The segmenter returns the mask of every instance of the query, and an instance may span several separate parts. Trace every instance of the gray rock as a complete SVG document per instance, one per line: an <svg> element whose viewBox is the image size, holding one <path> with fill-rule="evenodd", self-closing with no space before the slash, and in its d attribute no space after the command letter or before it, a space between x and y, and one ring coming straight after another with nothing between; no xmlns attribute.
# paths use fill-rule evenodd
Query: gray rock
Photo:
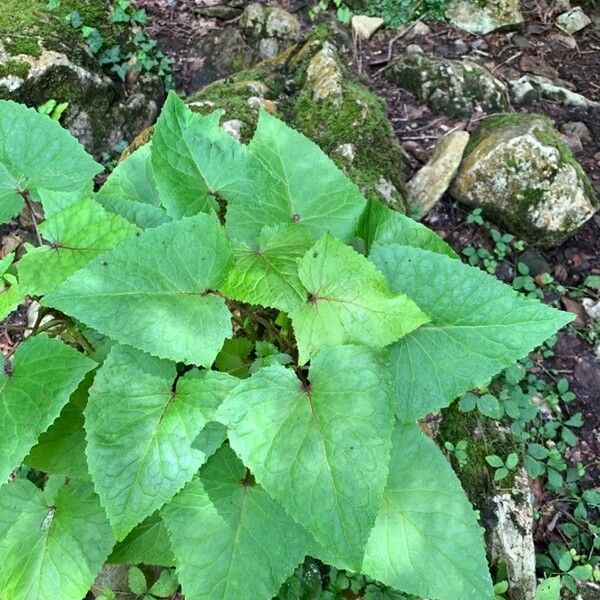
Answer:
<svg viewBox="0 0 600 600"><path fill-rule="evenodd" d="M326 42L321 50L312 57L309 64L307 72L307 84L312 88L312 96L315 101L331 100L335 107L340 105L342 98L342 89L341 85L343 78L343 73L341 69L336 51L332 45Z"/></svg>
<svg viewBox="0 0 600 600"><path fill-rule="evenodd" d="M509 85L512 101L517 104L526 104L538 99L545 99L560 103L569 106L585 108L593 108L600 107L600 103L589 99L578 93L556 84L554 81L546 77L534 75L526 75L521 78L509 81Z"/></svg>
<svg viewBox="0 0 600 600"><path fill-rule="evenodd" d="M416 36L425 36L430 34L431 30L429 26L425 23L421 21L416 21L413 26L410 33L411 37Z"/></svg>
<svg viewBox="0 0 600 600"><path fill-rule="evenodd" d="M420 169L407 185L407 202L409 206L417 209L420 215L425 215L431 210L448 188L457 171L470 136L466 131L456 131L441 138L437 143L427 164Z"/></svg>
<svg viewBox="0 0 600 600"><path fill-rule="evenodd" d="M216 29L206 33L194 54L202 60L201 65L192 76L192 85L194 89L198 89L212 82L230 75L235 72L250 66L253 55L252 49L246 42L237 29L229 27L222 29Z"/></svg>
<svg viewBox="0 0 600 600"><path fill-rule="evenodd" d="M576 7L564 13L563 13L556 18L556 24L562 29L568 33L571 34L575 33L583 29L592 23L591 19L586 15L580 7Z"/></svg>
<svg viewBox="0 0 600 600"><path fill-rule="evenodd" d="M456 0L447 6L445 13L450 23L456 27L474 34L486 34L499 29L509 29L521 25L524 21L520 5L520 0L492 0L484 3L479 0Z"/></svg>
<svg viewBox="0 0 600 600"><path fill-rule="evenodd" d="M261 37L267 18L267 13L264 6L259 3L255 2L249 4L244 10L240 19L240 26L242 30L247 36L254 37Z"/></svg>
<svg viewBox="0 0 600 600"><path fill-rule="evenodd" d="M558 134L548 119L539 115L519 114L514 113L489 117L481 122L477 130L473 133L458 173L451 188L451 194L460 201L468 205L482 208L492 218L500 222L512 233L541 245L558 245L595 214L598 202L587 176L568 148L560 140Z"/></svg>
<svg viewBox="0 0 600 600"><path fill-rule="evenodd" d="M590 131L586 125L582 122L574 122L568 122L563 124L561 130L565 133L576 136L584 142L592 142L592 136Z"/></svg>
<svg viewBox="0 0 600 600"><path fill-rule="evenodd" d="M533 511L532 494L527 475L524 469L520 469L515 476L512 490L495 495L492 499L494 508L495 524L491 532L491 553L493 562L503 561L506 565L511 592L523 600L535 600L537 582L536 577L535 550L533 538Z"/></svg>
<svg viewBox="0 0 600 600"><path fill-rule="evenodd" d="M435 110L452 117L462 118L471 115L478 107L487 112L497 112L507 109L506 88L502 82L492 76L486 69L471 61L446 59L429 55L409 47L406 52L385 71L386 77L412 93Z"/></svg>
<svg viewBox="0 0 600 600"><path fill-rule="evenodd" d="M233 119L225 121L221 124L221 128L228 134L234 138L241 141L241 134L245 124L244 122L238 119Z"/></svg>
<svg viewBox="0 0 600 600"><path fill-rule="evenodd" d="M277 39L271 38L264 38L259 41L258 50L258 54L260 59L264 59L269 60L275 58L278 54L280 50L280 44Z"/></svg>
<svg viewBox="0 0 600 600"><path fill-rule="evenodd" d="M300 24L297 18L290 13L280 8L272 8L268 13L265 25L266 34L271 37L281 40L296 42L300 36Z"/></svg>
<svg viewBox="0 0 600 600"><path fill-rule="evenodd" d="M351 22L354 33L360 38L366 40L370 39L374 33L384 25L384 20L379 17L373 17L362 15L354 15Z"/></svg>

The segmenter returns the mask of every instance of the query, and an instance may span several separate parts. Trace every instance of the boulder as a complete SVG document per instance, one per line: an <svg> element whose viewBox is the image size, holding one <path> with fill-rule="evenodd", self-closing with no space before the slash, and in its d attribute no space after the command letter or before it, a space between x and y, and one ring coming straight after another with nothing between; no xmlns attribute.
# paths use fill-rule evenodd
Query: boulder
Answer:
<svg viewBox="0 0 600 600"><path fill-rule="evenodd" d="M482 121L472 136L459 170L450 191L456 199L470 206L482 208L489 217L498 221L510 232L539 245L559 245L592 216L599 205L594 191L585 173L570 151L560 139L550 120L540 115L520 114L504 114L489 117Z"/></svg>
<svg viewBox="0 0 600 600"><path fill-rule="evenodd" d="M452 60L426 54L417 46L409 46L406 52L384 72L387 78L415 95L418 99L428 104L432 109L452 117L460 118L470 116L478 107L485 112L495 112L507 110L506 86L483 67L469 60Z"/></svg>
<svg viewBox="0 0 600 600"><path fill-rule="evenodd" d="M228 79L215 82L191 96L187 101L193 109L205 113L219 108L225 110L223 121L237 120L236 129L244 143L251 138L257 121L259 109L263 107L278 116L316 142L348 175L367 197L385 202L399 210L404 210L405 156L393 133L384 102L366 87L351 76L340 57L328 31L319 30L304 43L291 47L275 58L238 73Z"/></svg>
<svg viewBox="0 0 600 600"><path fill-rule="evenodd" d="M523 24L524 20L519 0L457 0L448 4L445 14L449 22L456 27L474 34L486 34L496 30L503 30L515 28Z"/></svg>
<svg viewBox="0 0 600 600"><path fill-rule="evenodd" d="M118 144L132 139L136 133L154 121L164 98L164 84L156 75L142 74L128 83L127 95L123 84L109 76L89 49L81 33L65 21L66 8L61 7L50 13L42 0L34 0L25 3L20 0L6 0L0 18L0 98L10 99L36 107L51 99L69 104L60 121L84 144L87 150L99 158L105 153L110 154ZM97 28L103 38L105 47L120 43L122 33L110 20L111 3L106 0L71 0L69 10L78 10L85 25Z"/></svg>
<svg viewBox="0 0 600 600"><path fill-rule="evenodd" d="M469 140L469 134L464 131L455 131L439 139L435 146L430 159L416 174L407 185L407 203L420 217L428 213L447 190L459 167L466 146Z"/></svg>

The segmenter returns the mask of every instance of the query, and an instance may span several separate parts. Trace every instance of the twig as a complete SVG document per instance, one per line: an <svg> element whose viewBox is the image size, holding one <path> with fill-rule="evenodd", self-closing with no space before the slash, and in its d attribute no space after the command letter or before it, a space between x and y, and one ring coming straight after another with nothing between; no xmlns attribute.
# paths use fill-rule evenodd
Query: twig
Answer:
<svg viewBox="0 0 600 600"><path fill-rule="evenodd" d="M36 219L34 210L29 194L26 189L19 192L25 203L30 213L39 247L43 245L42 238L38 228L37 220Z"/></svg>

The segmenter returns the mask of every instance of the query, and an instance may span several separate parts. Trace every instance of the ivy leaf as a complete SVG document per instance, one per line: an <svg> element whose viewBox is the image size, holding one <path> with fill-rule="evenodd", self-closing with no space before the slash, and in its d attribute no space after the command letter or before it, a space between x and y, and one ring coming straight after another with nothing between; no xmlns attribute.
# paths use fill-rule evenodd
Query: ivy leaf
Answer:
<svg viewBox="0 0 600 600"><path fill-rule="evenodd" d="M117 543L108 559L108 563L135 564L141 564L171 567L175 565L175 560L171 548L169 536L166 526L158 511L157 511L143 521L132 530L122 542Z"/></svg>
<svg viewBox="0 0 600 600"><path fill-rule="evenodd" d="M152 163L158 191L168 215L176 219L202 212L210 212L218 208L213 194L220 193L224 195L229 187L237 185L239 179L244 179L245 147L219 128L219 122L222 112L216 111L207 116L194 112L181 101L174 92L170 92L156 125L152 141Z"/></svg>
<svg viewBox="0 0 600 600"><path fill-rule="evenodd" d="M222 298L207 292L221 283L231 263L231 251L221 227L211 215L199 214L194 217L148 229L125 241L108 253L94 260L45 297L44 304L56 308L73 316L85 324L114 339L160 357L210 367L224 340L232 334L230 314Z"/></svg>
<svg viewBox="0 0 600 600"><path fill-rule="evenodd" d="M454 250L440 237L429 228L405 215L393 210L382 203L374 200L369 200L360 222L358 230L360 236L365 242L367 254L374 244L386 245L393 243L420 248L443 254L452 258L459 258Z"/></svg>
<svg viewBox="0 0 600 600"><path fill-rule="evenodd" d="M303 302L307 294L298 276L298 261L314 245L314 240L306 228L294 224L285 226L265 228L260 236L258 249L256 250L243 244L234 245L235 263L221 289L226 296L247 303L280 309L288 312Z"/></svg>
<svg viewBox="0 0 600 600"><path fill-rule="evenodd" d="M25 245L27 252L18 263L19 280L24 293L28 295L43 295L55 288L76 271L98 256L109 250L138 231L137 227L118 215L106 212L101 205L91 199L84 199L62 210L44 221L39 228L40 234L50 245L35 247L30 244Z"/></svg>
<svg viewBox="0 0 600 600"><path fill-rule="evenodd" d="M80 353L56 339L51 339L44 335L38 335L22 343L15 352L11 374L0 373L0 440L0 482L5 482L12 470L18 466L35 443L39 435L46 430L57 417L86 373L92 369L95 363Z"/></svg>
<svg viewBox="0 0 600 600"><path fill-rule="evenodd" d="M45 432L41 434L36 444L31 450L24 462L35 469L51 474L67 476L75 479L90 480L85 452L85 436L83 411L87 403L89 389L93 381L93 375L90 373L85 377L62 410L59 416Z"/></svg>
<svg viewBox="0 0 600 600"><path fill-rule="evenodd" d="M215 454L201 470L199 479L192 480L162 511L169 530L176 559L178 576L185 596L191 600L237 600L244 598L270 600L304 557L308 543L308 536L264 490L253 482L244 466L229 448L224 447Z"/></svg>
<svg viewBox="0 0 600 600"><path fill-rule="evenodd" d="M35 197L39 189L44 189L67 192L84 187L102 168L85 151L82 145L55 121L33 109L12 101L0 100L0 223L5 223L19 213L23 208L22 192L29 192Z"/></svg>
<svg viewBox="0 0 600 600"><path fill-rule="evenodd" d="M392 368L398 416L403 421L415 420L448 404L467 390L483 386L493 376L516 361L572 320L571 314L555 310L535 300L520 295L508 286L479 270L441 255L424 250L394 244L386 246L376 245L370 256L385 275L394 291L405 293L431 316L432 322L409 334L391 347Z"/></svg>
<svg viewBox="0 0 600 600"><path fill-rule="evenodd" d="M151 142L142 146L124 160L118 163L94 198L108 210L118 214L143 229L155 227L171 220L162 207L155 180L151 162Z"/></svg>
<svg viewBox="0 0 600 600"><path fill-rule="evenodd" d="M263 110L260 114L255 134L248 148L249 158L248 168L251 178L242 189L225 195L228 201L226 227L232 238L252 246L256 245L263 227L296 222L306 226L316 240L328 231L345 242L350 240L366 203L359 191L316 144Z"/></svg>
<svg viewBox="0 0 600 600"><path fill-rule="evenodd" d="M240 383L217 411L216 418L228 426L230 444L267 492L280 502L293 518L307 529L325 549L356 570L362 558L362 550L381 502L385 482L393 419L386 370L376 355L367 348L356 346L337 346L323 349L311 362L310 385L303 386L292 370L276 365L264 368Z"/></svg>
<svg viewBox="0 0 600 600"><path fill-rule="evenodd" d="M392 293L383 275L364 257L327 234L299 261L299 278L308 292L304 303L290 312L299 352L299 360L303 364L323 346L350 343L359 343L377 348L381 348L401 338L430 319L411 299L402 294Z"/></svg>
<svg viewBox="0 0 600 600"><path fill-rule="evenodd" d="M207 458L203 452L191 446L227 393L237 384L238 380L225 374L212 371L193 371L176 381L175 391L173 387L176 377L176 364L140 352L129 347L115 346L96 375L85 412L88 465L97 491L118 539L122 540L133 528L174 496L193 476Z"/></svg>
<svg viewBox="0 0 600 600"><path fill-rule="evenodd" d="M59 487L52 498L48 492L57 484L52 478L46 484L44 493L27 479L19 479L0 487L0 559L2 566L0 573L0 597L12 600L28 600L77 599L85 596L111 549L114 539L107 520L90 483L71 480Z"/></svg>
<svg viewBox="0 0 600 600"><path fill-rule="evenodd" d="M482 531L477 522L476 516L449 464L432 441L425 437L415 424L397 424L394 433L389 475L382 505L365 551L363 572L389 586L418 596L439 600L493 600L494 594L482 540Z"/></svg>

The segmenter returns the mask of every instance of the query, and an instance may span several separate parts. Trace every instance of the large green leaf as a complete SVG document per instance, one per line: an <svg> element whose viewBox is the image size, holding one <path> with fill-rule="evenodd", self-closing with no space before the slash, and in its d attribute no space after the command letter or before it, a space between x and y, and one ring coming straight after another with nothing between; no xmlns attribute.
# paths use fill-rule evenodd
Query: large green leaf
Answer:
<svg viewBox="0 0 600 600"><path fill-rule="evenodd" d="M170 92L156 125L152 140L152 165L159 194L168 214L175 219L217 209L215 194L226 194L229 188L239 186L245 177L246 148L218 127L222 112L216 111L207 116L194 112L183 103L174 92Z"/></svg>
<svg viewBox="0 0 600 600"><path fill-rule="evenodd" d="M165 524L158 510L134 528L122 542L118 542L107 561L111 563L134 564L142 564L170 567L175 566L175 559L172 552L169 535Z"/></svg>
<svg viewBox="0 0 600 600"><path fill-rule="evenodd" d="M84 187L102 168L85 151L78 141L73 137L55 121L31 108L11 101L0 100L0 223L4 223L19 213L23 207L22 192L30 192L35 196L39 188L58 191L71 191Z"/></svg>
<svg viewBox="0 0 600 600"><path fill-rule="evenodd" d="M162 511L170 533L177 564L178 577L187 600L238 600L243 597L258 600L270 600L305 555L308 544L308 536L265 491L255 484L244 466L229 448L224 447L215 454L201 470L199 479L192 480Z"/></svg>
<svg viewBox="0 0 600 600"><path fill-rule="evenodd" d="M392 293L386 280L370 261L330 235L326 235L299 261L299 278L307 291L303 303L290 312L298 347L300 363L304 363L324 346L348 343L358 343L381 348L401 338L430 319L410 298L402 294Z"/></svg>
<svg viewBox="0 0 600 600"><path fill-rule="evenodd" d="M367 253L374 244L378 243L383 245L394 243L420 248L446 255L452 258L458 258L458 256L450 246L440 237L430 229L422 224L396 211L377 201L370 200L361 219L358 230L359 236L364 240Z"/></svg>
<svg viewBox="0 0 600 600"><path fill-rule="evenodd" d="M51 480L46 483L46 489L43 493L28 480L19 479L0 487L0 597L4 600L79 600L84 597L114 544L114 539L107 520L90 483L71 480L51 493L60 482Z"/></svg>
<svg viewBox="0 0 600 600"><path fill-rule="evenodd" d="M151 161L151 143L146 143L117 165L95 197L105 208L120 215L143 229L157 226L171 220L162 207L155 181Z"/></svg>
<svg viewBox="0 0 600 600"><path fill-rule="evenodd" d="M371 257L385 275L394 291L405 293L431 316L432 321L397 342L392 348L392 366L398 417L404 421L412 421L444 406L467 390L484 385L494 375L526 354L572 320L572 314L555 310L535 300L524 297L496 279L479 270L439 254L406 246L394 245L375 246Z"/></svg>
<svg viewBox="0 0 600 600"><path fill-rule="evenodd" d="M216 418L228 425L230 444L259 482L298 522L309 530L320 544L341 562L357 570L362 558L362 551L380 505L385 482L393 421L393 410L386 369L372 350L357 346L337 346L323 349L312 361L309 384L303 386L292 370L277 365L265 368L240 383L219 409Z"/></svg>
<svg viewBox="0 0 600 600"><path fill-rule="evenodd" d="M44 304L62 310L109 337L160 357L210 367L224 340L232 334L230 315L223 299L209 292L222 282L232 261L232 253L221 227L212 216L201 214L147 230L125 241L108 253L94 260L45 297Z"/></svg>
<svg viewBox="0 0 600 600"><path fill-rule="evenodd" d="M485 600L494 598L482 537L483 531L477 522L476 516L449 464L432 441L425 437L415 424L397 425L394 432L389 474L382 506L366 547L363 569L364 573L396 589L434 600Z"/></svg>
<svg viewBox="0 0 600 600"><path fill-rule="evenodd" d="M108 212L98 203L89 199L84 199L73 204L45 220L39 227L40 234L50 245L36 247L26 243L27 252L18 263L19 282L23 291L28 295L43 295L56 287L76 271L98 256L109 250L125 239L134 235L138 228L120 216Z"/></svg>
<svg viewBox="0 0 600 600"><path fill-rule="evenodd" d="M22 343L15 352L11 374L0 373L0 456L0 483L5 482L12 470L18 466L31 448L36 442L39 435L46 430L57 417L86 373L94 367L95 363L74 349L55 339L51 339L44 335L38 335Z"/></svg>
<svg viewBox="0 0 600 600"><path fill-rule="evenodd" d="M293 224L276 228L266 228L261 234L257 251L243 244L234 245L236 261L220 290L228 297L252 304L280 309L288 312L306 300L307 293L299 279L297 261L314 245L314 240L306 228Z"/></svg>
<svg viewBox="0 0 600 600"><path fill-rule="evenodd" d="M327 232L345 241L350 241L366 202L358 190L316 144L265 111L261 111L255 135L248 147L249 159L248 169L249 181L239 190L224 195L229 202L227 212L227 228L232 237L251 246L256 245L263 227L296 222L306 226L316 240Z"/></svg>
<svg viewBox="0 0 600 600"><path fill-rule="evenodd" d="M96 375L85 412L88 465L97 491L118 539L123 539L131 529L173 497L194 475L207 458L204 452L191 446L227 393L237 384L238 380L229 375L212 371L192 371L176 381L176 365L127 347L115 346Z"/></svg>
<svg viewBox="0 0 600 600"><path fill-rule="evenodd" d="M24 461L28 465L40 471L82 480L90 480L85 453L85 436L83 411L87 403L88 392L93 380L93 372L85 377L64 407L60 415L45 432L41 434L36 445L32 449Z"/></svg>

